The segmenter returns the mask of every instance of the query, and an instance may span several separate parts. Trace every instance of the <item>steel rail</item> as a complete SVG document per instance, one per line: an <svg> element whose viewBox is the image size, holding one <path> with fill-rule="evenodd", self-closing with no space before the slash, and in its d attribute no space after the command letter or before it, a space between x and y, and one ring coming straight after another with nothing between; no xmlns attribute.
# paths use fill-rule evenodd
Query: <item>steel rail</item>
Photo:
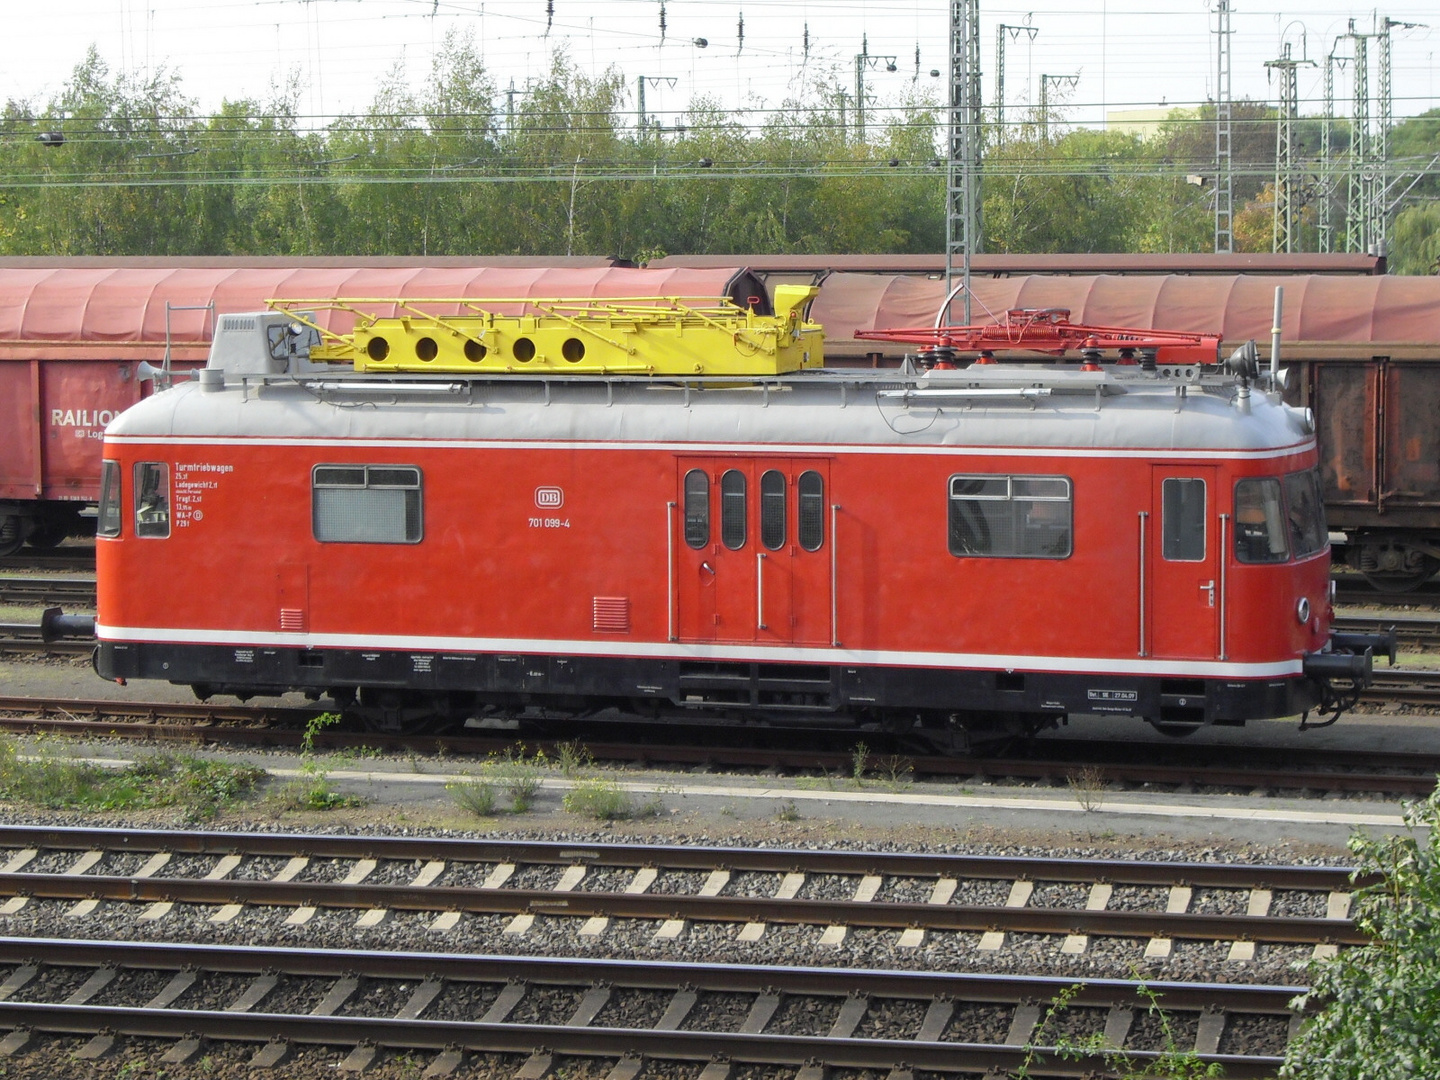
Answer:
<svg viewBox="0 0 1440 1080"><path fill-rule="evenodd" d="M1105 1054L1096 1052L1063 1059L1056 1050L1003 1045L707 1032L684 1030L624 1029L545 1025L274 1014L21 1003L0 1001L0 1025L55 1033L86 1034L107 1031L124 1036L179 1038L201 1033L215 1039L270 1043L274 1040L335 1046L368 1043L384 1047L439 1051L456 1047L478 1052L533 1053L539 1051L588 1057L707 1061L719 1058L750 1064L802 1065L818 1061L840 1068L891 1070L900 1061L911 1067L946 1073L1012 1070L1029 1060L1031 1076L1088 1077L1106 1074ZM1284 1059L1277 1057L1195 1054L1201 1064L1219 1063L1230 1080L1274 1077ZM1140 1064L1160 1061L1160 1052L1129 1051L1126 1055Z"/></svg>
<svg viewBox="0 0 1440 1080"><path fill-rule="evenodd" d="M0 824L0 848L126 851L377 859L410 861L439 859L462 862L567 865L583 864L630 868L655 867L672 870L708 870L719 868L742 871L905 877L1043 881L1137 885L1184 885L1196 887L1292 889L1327 892L1354 888L1351 869L1340 866L1258 865L1003 856L643 844L603 844L434 837L359 836L183 830L147 830ZM85 875L74 880L95 882L97 878ZM44 875L0 875L1 879Z"/></svg>
<svg viewBox="0 0 1440 1080"><path fill-rule="evenodd" d="M1357 612L1348 612L1336 617L1332 627L1337 631L1347 633L1380 633L1393 628L1400 643L1425 647L1440 644L1440 620L1433 616L1409 615L1375 615Z"/></svg>
<svg viewBox="0 0 1440 1080"><path fill-rule="evenodd" d="M7 571L20 570L70 570L95 572L95 550L93 546L75 546L43 550L32 548L24 548L8 556L0 558L0 568Z"/></svg>
<svg viewBox="0 0 1440 1080"><path fill-rule="evenodd" d="M1065 991L1076 1006L1148 1005L1153 995L1162 998L1167 1010L1194 1011L1217 1008L1232 1013L1291 1015L1290 1002L1307 987L1264 984L1235 984L849 968L806 967L424 952L403 952L38 938L0 938L0 963L170 971L187 970L257 974L267 972L321 978L355 976L401 980L589 986L599 984L638 989L696 989L760 994L777 991L808 996L933 999L1006 1004L1052 999Z"/></svg>
<svg viewBox="0 0 1440 1080"><path fill-rule="evenodd" d="M73 604L80 607L93 608L96 602L96 584L94 578L67 578L48 576L22 576L0 575L0 603L15 604Z"/></svg>
<svg viewBox="0 0 1440 1080"><path fill-rule="evenodd" d="M609 917L660 921L681 919L710 922L848 926L854 928L1016 932L1300 944L1363 944L1371 940L1348 919L1267 916L1180 914L1150 912L840 900L814 900L684 894L640 894L451 886L371 885L305 881L203 880L174 878L12 873L0 875L0 895L72 900L93 899L127 902L169 902L339 909L382 909L482 915L537 914L564 917Z"/></svg>
<svg viewBox="0 0 1440 1080"><path fill-rule="evenodd" d="M1078 765L1092 767L1107 782L1253 788L1307 789L1416 795L1430 794L1440 769L1438 754L1313 749L1302 751L1226 746L1184 747L1184 763L1126 760L1142 748L1148 757L1178 755L1176 744L1044 737L1032 744L1036 757L1010 758L961 755L904 757L919 776L1048 780L1065 779ZM304 725L320 711L318 707L244 706L0 697L0 711L24 714L0 718L0 730L240 746L301 746ZM853 754L784 747L758 748L688 743L587 742L587 748L597 760L652 764L701 763L738 767L849 770L854 766ZM326 730L314 739L315 746L328 749L363 748L481 755L512 749L514 738L473 735L410 735ZM540 739L531 744L551 754L555 742Z"/></svg>

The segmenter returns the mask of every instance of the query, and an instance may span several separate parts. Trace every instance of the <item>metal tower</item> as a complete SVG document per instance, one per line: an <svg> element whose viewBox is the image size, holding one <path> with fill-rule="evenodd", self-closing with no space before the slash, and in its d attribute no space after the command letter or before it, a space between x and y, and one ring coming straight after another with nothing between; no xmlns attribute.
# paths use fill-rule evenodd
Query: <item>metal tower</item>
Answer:
<svg viewBox="0 0 1440 1080"><path fill-rule="evenodd" d="M1233 251L1233 183L1230 38L1231 33L1230 0L1216 0L1217 65L1215 94L1216 116L1215 141L1216 195L1214 233L1214 248L1216 253L1229 253Z"/></svg>
<svg viewBox="0 0 1440 1080"><path fill-rule="evenodd" d="M996 53L995 104L997 132L997 141L1006 139L1005 122L1005 57L1007 32L1011 40L1018 40L1020 34L1024 32L1032 43L1040 28L1028 25L1012 25L1000 23L996 29Z"/></svg>
<svg viewBox="0 0 1440 1080"><path fill-rule="evenodd" d="M857 142L864 143L866 136L865 101L866 97L865 74L867 70L879 70L883 63L885 71L894 73L897 69L896 55L871 55L868 51L868 35L862 35L862 51L855 55L855 109L857 136Z"/></svg>
<svg viewBox="0 0 1440 1080"><path fill-rule="evenodd" d="M1346 230L1346 251L1365 253L1372 243L1370 207L1373 196L1374 179L1371 173L1369 76L1368 71L1368 40L1371 35L1356 32L1353 19L1347 36L1352 42L1354 52L1352 69L1353 81L1353 108L1351 130Z"/></svg>
<svg viewBox="0 0 1440 1080"><path fill-rule="evenodd" d="M1320 253L1331 253L1334 249L1333 205L1336 184L1332 146L1334 116L1335 112L1334 89L1334 71L1337 64L1343 64L1348 58L1340 57L1335 54L1335 45L1340 40L1338 37L1325 58L1323 82L1324 105L1321 121L1321 138L1319 170L1318 242L1317 248Z"/></svg>
<svg viewBox="0 0 1440 1080"><path fill-rule="evenodd" d="M983 245L980 220L981 154L981 113L978 0L951 0L950 11L950 98L948 133L946 271L947 295L959 284L963 284L964 322L968 325L972 319L970 290L971 258Z"/></svg>
<svg viewBox="0 0 1440 1080"><path fill-rule="evenodd" d="M1297 236L1295 213L1297 198L1293 151L1293 128L1298 112L1297 67L1313 63L1305 59L1297 60L1291 58L1291 43L1283 45L1282 56L1264 64L1273 73L1278 72L1280 81L1280 99L1276 129L1276 137L1272 252L1289 252L1295 251Z"/></svg>

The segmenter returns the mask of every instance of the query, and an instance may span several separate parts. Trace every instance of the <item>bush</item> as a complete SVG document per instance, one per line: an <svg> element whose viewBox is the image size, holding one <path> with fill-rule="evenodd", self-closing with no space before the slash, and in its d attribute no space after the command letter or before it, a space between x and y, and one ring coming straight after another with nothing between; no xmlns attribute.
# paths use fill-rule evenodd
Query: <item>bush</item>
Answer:
<svg viewBox="0 0 1440 1080"><path fill-rule="evenodd" d="M1296 1007L1317 1009L1288 1047L1281 1076L1295 1080L1408 1080L1440 1076L1440 791L1439 787L1425 802L1407 807L1405 817L1409 833L1375 838L1356 833L1348 843L1358 860L1356 879L1372 878L1355 893L1354 919L1358 927L1373 938L1369 945L1342 950L1336 957L1309 962L1310 991L1296 1000Z"/></svg>
<svg viewBox="0 0 1440 1080"><path fill-rule="evenodd" d="M600 820L617 820L659 815L662 807L659 797L653 797L637 805L632 799L630 793L613 781L597 779L588 779L580 782L564 797L563 806L566 811Z"/></svg>
<svg viewBox="0 0 1440 1080"><path fill-rule="evenodd" d="M447 790L457 805L463 810L477 817L489 817L495 814L497 801L495 787L491 781L480 778L473 778L445 785Z"/></svg>
<svg viewBox="0 0 1440 1080"><path fill-rule="evenodd" d="M549 764L542 754L528 759L522 746L498 756L492 754L480 767L479 775L447 785L447 790L460 808L479 817L489 817L496 813L499 806L499 796L502 792L508 802L505 811L519 815L533 808L541 786L541 772Z"/></svg>

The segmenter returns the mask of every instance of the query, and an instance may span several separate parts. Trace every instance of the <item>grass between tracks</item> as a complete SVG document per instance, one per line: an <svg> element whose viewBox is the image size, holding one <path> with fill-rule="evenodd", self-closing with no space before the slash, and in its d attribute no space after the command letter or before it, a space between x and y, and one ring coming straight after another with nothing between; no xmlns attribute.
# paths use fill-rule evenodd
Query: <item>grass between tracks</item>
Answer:
<svg viewBox="0 0 1440 1080"><path fill-rule="evenodd" d="M23 759L10 739L0 741L0 799L51 809L98 810L108 811L177 808L189 819L207 820L253 794L266 775L263 769L164 752L145 755L122 769L112 769L46 754Z"/></svg>

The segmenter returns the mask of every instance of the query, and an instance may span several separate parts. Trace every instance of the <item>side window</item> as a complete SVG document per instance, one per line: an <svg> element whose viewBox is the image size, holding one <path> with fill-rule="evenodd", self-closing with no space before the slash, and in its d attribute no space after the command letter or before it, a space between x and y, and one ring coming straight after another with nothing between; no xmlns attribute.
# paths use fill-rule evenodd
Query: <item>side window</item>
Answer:
<svg viewBox="0 0 1440 1080"><path fill-rule="evenodd" d="M1254 478L1238 481L1235 488L1235 557L1241 563L1268 563L1285 561L1287 557L1285 525L1282 509L1280 481L1272 478Z"/></svg>
<svg viewBox="0 0 1440 1080"><path fill-rule="evenodd" d="M1068 477L984 475L951 476L949 487L949 551L956 556L1067 558L1072 552L1072 510L1071 481Z"/></svg>
<svg viewBox="0 0 1440 1080"><path fill-rule="evenodd" d="M118 537L121 531L121 470L118 462L113 460L103 460L102 465L99 508L97 518L97 537Z"/></svg>
<svg viewBox="0 0 1440 1080"><path fill-rule="evenodd" d="M747 535L747 481L743 472L732 469L723 473L720 480L721 498L721 540L729 550L737 550L745 546Z"/></svg>
<svg viewBox="0 0 1440 1080"><path fill-rule="evenodd" d="M784 546L786 538L787 509L786 476L778 470L768 470L761 475L760 531L762 544L769 550L778 550Z"/></svg>
<svg viewBox="0 0 1440 1080"><path fill-rule="evenodd" d="M134 466L134 478L135 536L149 538L164 538L170 536L170 512L169 467L165 462L141 462Z"/></svg>
<svg viewBox="0 0 1440 1080"><path fill-rule="evenodd" d="M1287 513L1289 545L1295 557L1301 558L1321 552L1328 544L1328 534L1325 522L1318 475L1313 469L1287 475L1283 482Z"/></svg>
<svg viewBox="0 0 1440 1080"><path fill-rule="evenodd" d="M684 481L684 499L683 516L685 541L691 548L700 549L708 545L710 538L710 512L709 501L710 485L708 476L704 470L697 469L687 472Z"/></svg>
<svg viewBox="0 0 1440 1080"><path fill-rule="evenodd" d="M417 543L423 538L421 472L416 467L396 466L318 465L312 472L312 525L315 539L322 542Z"/></svg>
<svg viewBox="0 0 1440 1080"><path fill-rule="evenodd" d="M817 551L823 546L825 533L824 480L819 472L808 470L800 475L798 482L798 542L805 551Z"/></svg>
<svg viewBox="0 0 1440 1080"><path fill-rule="evenodd" d="M1166 478L1162 486L1162 558L1171 561L1199 561L1205 559L1206 545L1206 485L1204 479Z"/></svg>

